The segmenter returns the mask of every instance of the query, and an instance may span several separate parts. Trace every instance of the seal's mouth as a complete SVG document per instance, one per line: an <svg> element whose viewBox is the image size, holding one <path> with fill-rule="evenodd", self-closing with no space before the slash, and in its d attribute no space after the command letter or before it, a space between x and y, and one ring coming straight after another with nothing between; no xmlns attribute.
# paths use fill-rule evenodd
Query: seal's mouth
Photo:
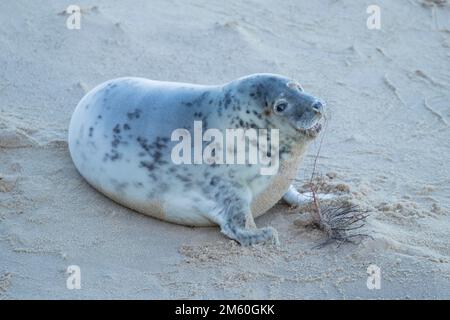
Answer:
<svg viewBox="0 0 450 320"><path fill-rule="evenodd" d="M296 128L299 132L309 137L314 138L319 134L322 128L322 124L318 122L317 121L314 125L308 128Z"/></svg>

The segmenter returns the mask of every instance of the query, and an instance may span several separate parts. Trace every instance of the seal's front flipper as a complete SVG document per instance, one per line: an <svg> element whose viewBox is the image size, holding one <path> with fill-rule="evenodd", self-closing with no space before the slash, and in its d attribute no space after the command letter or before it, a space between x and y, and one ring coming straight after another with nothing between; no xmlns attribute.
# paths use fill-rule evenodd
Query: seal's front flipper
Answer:
<svg viewBox="0 0 450 320"><path fill-rule="evenodd" d="M250 208L250 204L243 200L235 202L228 203L224 209L223 212L222 222L220 223L221 231L224 234L240 243L242 245L246 246L261 243L269 243L279 245L278 233L273 227L267 227L259 229L247 229L255 226Z"/></svg>
<svg viewBox="0 0 450 320"><path fill-rule="evenodd" d="M283 196L283 198L289 205L296 206L300 206L308 203L313 201L313 196L311 192L303 193L298 192L295 187L291 185L288 190ZM315 195L317 196L319 200L331 200L335 198L335 196L334 195L320 193Z"/></svg>
<svg viewBox="0 0 450 320"><path fill-rule="evenodd" d="M262 229L247 230L243 228L238 228L230 224L226 224L220 228L222 233L223 233L232 239L238 241L241 245L246 246L255 244L260 243L268 243L272 244L279 245L279 240L277 231L271 227L260 228Z"/></svg>

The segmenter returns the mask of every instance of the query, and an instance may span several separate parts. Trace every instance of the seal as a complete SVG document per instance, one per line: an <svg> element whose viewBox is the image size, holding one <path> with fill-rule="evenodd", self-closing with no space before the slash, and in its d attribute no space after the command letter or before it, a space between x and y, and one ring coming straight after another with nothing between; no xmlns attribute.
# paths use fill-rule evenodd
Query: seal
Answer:
<svg viewBox="0 0 450 320"><path fill-rule="evenodd" d="M222 233L244 245L249 245L262 242L278 243L278 234L273 227L256 228L254 218L264 213L283 197L289 204L299 204L307 199L291 186L309 142L315 138L321 129L320 120L324 111L324 102L306 93L298 82L283 76L272 74L254 74L220 85L198 85L183 83L165 82L130 77L111 80L99 85L84 96L76 107L70 122L68 141L71 157L78 171L94 188L120 204L147 215L169 222L191 226L204 226L219 225ZM238 140L248 142L244 149L248 154L251 146L257 146L260 162L249 162L250 155L246 157L244 162L234 163L222 161L224 155L236 153ZM217 142L221 132L228 138L228 129L239 133L232 137L231 148L227 138L226 146ZM269 166L261 160L270 159L272 174L262 173ZM205 155L207 148L211 157L203 161L199 146ZM264 133L258 136L246 134L252 130ZM192 136L195 141L189 145Z"/></svg>

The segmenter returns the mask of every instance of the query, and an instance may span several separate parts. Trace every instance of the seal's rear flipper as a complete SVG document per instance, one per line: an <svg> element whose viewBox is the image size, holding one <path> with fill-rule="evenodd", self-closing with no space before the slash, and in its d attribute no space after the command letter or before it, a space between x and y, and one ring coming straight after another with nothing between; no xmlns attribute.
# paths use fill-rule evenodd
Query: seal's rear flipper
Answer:
<svg viewBox="0 0 450 320"><path fill-rule="evenodd" d="M288 190L283 196L283 200L285 200L289 205L296 206L300 206L308 203L313 201L313 196L311 192L303 193L298 192L295 187L291 185ZM315 195L317 196L319 200L331 200L335 198L337 198L333 195L320 193Z"/></svg>

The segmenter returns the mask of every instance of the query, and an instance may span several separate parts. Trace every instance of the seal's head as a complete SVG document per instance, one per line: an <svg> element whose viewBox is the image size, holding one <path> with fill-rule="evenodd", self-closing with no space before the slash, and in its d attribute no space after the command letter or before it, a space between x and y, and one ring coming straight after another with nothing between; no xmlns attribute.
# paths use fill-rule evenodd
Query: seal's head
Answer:
<svg viewBox="0 0 450 320"><path fill-rule="evenodd" d="M282 76L270 74L260 74L253 78L253 85L262 88L259 90L265 94L261 96L262 102L263 112L269 121L271 126L279 128L291 136L310 138L315 138L321 129L320 119L324 116L325 102L311 95L307 94L298 82Z"/></svg>
<svg viewBox="0 0 450 320"><path fill-rule="evenodd" d="M290 81L285 84L286 88L277 96L271 101L271 105L274 115L280 118L281 122L289 124L295 130L308 137L314 138L321 131L321 125L318 121L323 117L324 113L325 103L317 98L306 93L304 91L301 85L295 81Z"/></svg>

